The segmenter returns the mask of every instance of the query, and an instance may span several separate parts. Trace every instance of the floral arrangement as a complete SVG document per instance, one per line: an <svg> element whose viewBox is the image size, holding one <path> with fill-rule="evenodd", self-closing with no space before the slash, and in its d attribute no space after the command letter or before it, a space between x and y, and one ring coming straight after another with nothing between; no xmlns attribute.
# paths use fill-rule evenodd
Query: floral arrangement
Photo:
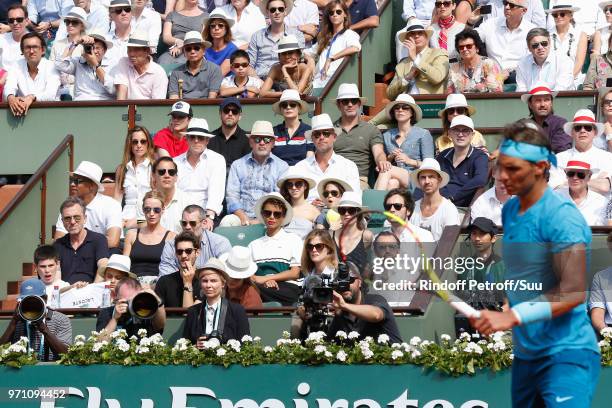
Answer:
<svg viewBox="0 0 612 408"><path fill-rule="evenodd" d="M441 335L439 344L415 336L407 343L390 344L389 337L383 334L376 339L368 337L362 340L357 332L338 332L335 339L327 339L324 332L312 333L304 343L290 338L286 331L274 346L263 345L259 337L244 336L241 340L230 340L224 345L214 338L204 342L204 350L199 350L186 339L179 339L173 347L167 344L159 333L148 338L145 330L139 331L138 336L127 337L125 330L119 330L105 336L93 331L87 340L83 335L76 336L73 344L58 363L64 365L81 365L106 364L130 366L137 365L222 365L226 367L235 364L245 366L261 364L294 364L309 365L332 364L372 364L391 365L412 364L453 376L472 374L487 368L494 372L510 367L513 358L511 339L508 333L499 332L487 337L464 333L454 342L448 334ZM16 367L36 363L35 355L28 350L26 337L17 343L0 347L0 364ZM612 366L612 327L601 331L603 339L599 344L602 355L602 366Z"/></svg>

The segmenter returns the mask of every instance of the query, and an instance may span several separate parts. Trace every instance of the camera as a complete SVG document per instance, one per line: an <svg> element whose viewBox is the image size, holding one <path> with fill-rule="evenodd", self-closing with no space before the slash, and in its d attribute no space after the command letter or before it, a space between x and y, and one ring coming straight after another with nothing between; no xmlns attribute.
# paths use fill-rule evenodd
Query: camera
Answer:
<svg viewBox="0 0 612 408"><path fill-rule="evenodd" d="M85 53L89 54L93 54L93 46L90 44L86 44L85 43L84 48Z"/></svg>
<svg viewBox="0 0 612 408"><path fill-rule="evenodd" d="M152 294L148 292L141 292L136 295L133 298L129 303L128 309L131 315L136 318L144 320L152 319L157 312L159 306L157 298Z"/></svg>
<svg viewBox="0 0 612 408"><path fill-rule="evenodd" d="M47 311L47 307L45 302L42 298L38 296L31 295L25 297L19 302L18 309L18 313L21 318L26 321L31 322L35 322L41 320L45 316Z"/></svg>
<svg viewBox="0 0 612 408"><path fill-rule="evenodd" d="M212 339L216 339L219 340L220 343L222 343L222 339L221 335L217 330L213 330L210 334L206 334L204 333L199 337L204 341L208 341Z"/></svg>

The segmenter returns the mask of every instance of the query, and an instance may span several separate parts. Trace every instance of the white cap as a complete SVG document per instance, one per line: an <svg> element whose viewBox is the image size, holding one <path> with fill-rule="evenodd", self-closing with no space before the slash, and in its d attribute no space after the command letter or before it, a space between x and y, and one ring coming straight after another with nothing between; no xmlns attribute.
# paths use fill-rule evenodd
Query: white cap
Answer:
<svg viewBox="0 0 612 408"><path fill-rule="evenodd" d="M453 128L457 126L465 126L473 130L474 130L474 125L473 121L470 117L463 115L458 115L452 119L450 126L450 128Z"/></svg>

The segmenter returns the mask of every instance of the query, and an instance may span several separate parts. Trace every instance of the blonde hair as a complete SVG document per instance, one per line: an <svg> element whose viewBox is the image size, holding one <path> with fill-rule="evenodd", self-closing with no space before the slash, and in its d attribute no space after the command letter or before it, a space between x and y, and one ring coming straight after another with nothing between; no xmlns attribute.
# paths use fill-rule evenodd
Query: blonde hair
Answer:
<svg viewBox="0 0 612 408"><path fill-rule="evenodd" d="M324 245L328 248L329 252L327 260L335 269L338 267L338 257L335 242L327 230L321 229L314 229L305 237L301 260L301 269L304 274L308 274L315 266L310 257L309 251L307 249L307 245L315 238L319 238Z"/></svg>

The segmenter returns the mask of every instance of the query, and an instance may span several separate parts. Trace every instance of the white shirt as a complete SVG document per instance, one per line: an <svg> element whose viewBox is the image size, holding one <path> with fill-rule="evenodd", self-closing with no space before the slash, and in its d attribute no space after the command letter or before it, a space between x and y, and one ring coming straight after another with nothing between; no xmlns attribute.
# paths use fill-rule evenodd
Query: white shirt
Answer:
<svg viewBox="0 0 612 408"><path fill-rule="evenodd" d="M502 226L502 221L501 214L503 205L495 195L495 187L492 187L478 197L471 207L471 219L473 220L478 217L483 217L492 220L497 225Z"/></svg>
<svg viewBox="0 0 612 408"><path fill-rule="evenodd" d="M599 174L605 172L605 178L611 179L612 175L612 153L606 151L593 146L585 152L579 152L573 147L563 152L556 154L557 162L557 167L552 167L549 182L549 186L554 189L566 183L567 177L563 169L570 160L578 160L586 162L590 164L593 172L591 179L602 177L604 174Z"/></svg>
<svg viewBox="0 0 612 408"><path fill-rule="evenodd" d="M458 54L455 48L455 39L456 35L463 31L466 26L462 23L455 22L455 23L447 32L447 52L450 58L458 58ZM442 48L439 45L439 38L442 28L437 24L435 24L430 27L433 29L433 33L430 39L429 44L430 48L438 49ZM402 57L408 57L408 49L403 46L405 55Z"/></svg>
<svg viewBox="0 0 612 408"><path fill-rule="evenodd" d="M11 31L7 33L0 34L0 67L7 71L13 69L12 67L16 65L17 61L24 59L20 49L20 42L13 39Z"/></svg>
<svg viewBox="0 0 612 408"><path fill-rule="evenodd" d="M223 78L221 84L221 88L234 88L238 87L235 82L235 75L230 75ZM258 77L254 76L249 76L247 80L246 87L251 87L255 88L260 89L264 82Z"/></svg>
<svg viewBox="0 0 612 408"><path fill-rule="evenodd" d="M74 101L93 100L109 100L113 99L114 91L114 86L112 78L110 74L110 68L106 63L106 59L103 59L101 66L105 72L104 83L101 82L96 75L96 70L91 66L81 57L68 57L55 61L55 66L58 71L69 74L74 75Z"/></svg>
<svg viewBox="0 0 612 408"><path fill-rule="evenodd" d="M4 90L4 99L6 100L9 95L20 96L34 95L38 101L53 101L57 100L57 93L60 86L60 77L59 72L55 69L54 64L45 58L42 58L38 66L38 72L34 80L30 75L27 68L27 64L25 59L19 60L13 68L8 73L7 79Z"/></svg>
<svg viewBox="0 0 612 408"><path fill-rule="evenodd" d="M526 43L527 32L536 27L524 17L518 27L511 31L507 28L506 20L503 16L495 19L489 19L476 29L485 44L488 56L496 61L502 68L511 70L516 68L520 59L529 53Z"/></svg>
<svg viewBox="0 0 612 408"><path fill-rule="evenodd" d="M403 0L403 6L401 18L405 21L412 17L415 17L422 22L424 26L428 26L431 19L432 15L435 5L435 0Z"/></svg>
<svg viewBox="0 0 612 408"><path fill-rule="evenodd" d="M188 161L186 152L174 158L178 168L178 178L177 185L185 194L189 200L201 206L202 208L214 211L218 216L222 211L222 204L225 194L226 168L225 158L221 155L207 148L200 156L194 169Z"/></svg>
<svg viewBox="0 0 612 408"><path fill-rule="evenodd" d="M299 25L312 24L319 26L319 12L316 4L309 0L296 0L293 5L293 8L289 15L285 17L284 22L287 27L298 27Z"/></svg>
<svg viewBox="0 0 612 408"><path fill-rule="evenodd" d="M579 31L583 31L588 35L592 35L597 28L607 25L604 13L599 6L602 0L550 0L549 7L550 8L557 5L571 5L581 8L576 12L574 12L573 17L576 22L576 26ZM554 20L549 13L547 23L550 32L554 31Z"/></svg>
<svg viewBox="0 0 612 408"><path fill-rule="evenodd" d="M90 11L87 15L86 19L88 26L87 31L94 29L99 29L103 32L108 31L109 27L109 10L105 7L99 4L94 4L93 1L90 5ZM59 27L56 36L56 40L63 39L67 37L66 25L62 22Z"/></svg>
<svg viewBox="0 0 612 408"><path fill-rule="evenodd" d="M339 59L331 62L325 77L323 80L322 75L322 70L328 58L349 47L355 47L359 50L361 50L360 36L355 31L347 29L340 35L328 44L328 46L323 50L318 58L313 81L313 88L323 88L338 68L343 62L344 58ZM312 47L304 51L315 58L317 54L318 44L314 43Z"/></svg>
<svg viewBox="0 0 612 408"><path fill-rule="evenodd" d="M594 276L592 283L589 301L589 310L593 308L600 308L605 310L604 322L608 325L612 325L612 265L606 269L598 272Z"/></svg>
<svg viewBox="0 0 612 408"><path fill-rule="evenodd" d="M520 59L516 71L517 92L528 92L536 83L541 82L547 83L549 87L555 91L574 90L573 72L574 63L568 56L558 54L551 50L547 58L541 66L536 63L532 54L527 55Z"/></svg>
<svg viewBox="0 0 612 408"><path fill-rule="evenodd" d="M237 14L235 9L231 4L231 3L221 7L229 18L234 20L235 22L231 29L233 37L233 41L236 46L239 47L249 43L252 35L256 32L267 27L266 19L265 18L259 9L253 2L249 2L247 6L243 10L239 21L237 18Z"/></svg>
<svg viewBox="0 0 612 408"><path fill-rule="evenodd" d="M577 204L570 195L569 188L566 187L555 191L555 192L574 203L585 219L589 226L601 226L606 225L605 216L605 211L607 204L607 200L604 196L588 189L586 198L579 204Z"/></svg>
<svg viewBox="0 0 612 408"><path fill-rule="evenodd" d="M442 197L442 201L436 211L432 216L426 217L422 215L420 206L423 199L416 200L415 208L410 220L413 224L430 231L432 233L434 240L439 241L442 235L444 228L449 225L460 225L459 212L453 203L449 200Z"/></svg>
<svg viewBox="0 0 612 408"><path fill-rule="evenodd" d="M127 57L127 43L129 38L123 39L117 37L114 28L105 35L113 43L113 47L107 50L104 59L110 67L115 67L122 58ZM132 30L129 31L132 32Z"/></svg>
<svg viewBox="0 0 612 408"><path fill-rule="evenodd" d="M217 317L217 312L221 301L219 300L215 304L209 305L206 301L205 305L206 315L206 321L205 334L210 335L214 330L218 330L218 323L219 317Z"/></svg>
<svg viewBox="0 0 612 408"><path fill-rule="evenodd" d="M147 32L149 39L149 43L154 53L155 53L160 39L162 27L162 23L160 14L149 8L145 7L139 17L137 18L133 16L131 26L134 31Z"/></svg>
<svg viewBox="0 0 612 408"><path fill-rule="evenodd" d="M124 197L125 204L122 213L123 219L132 219L137 218L137 207L143 200L144 195L151 190L150 182L151 178L152 167L149 159L146 159L135 167L132 161L129 161L126 166L123 185Z"/></svg>
<svg viewBox="0 0 612 408"><path fill-rule="evenodd" d="M331 157L327 168L324 172L316 162L315 155L307 157L296 164L296 169L303 171L308 175L315 180L316 184L323 179L332 177L344 180L352 187L354 192L361 192L359 173L355 163L334 152ZM316 186L309 191L308 200L309 201L319 198Z"/></svg>
<svg viewBox="0 0 612 408"><path fill-rule="evenodd" d="M291 267L300 266L303 247L303 240L296 234L287 232L282 227L274 236L270 237L267 234L249 243L248 247L251 251L252 260L256 263L272 263L287 264L287 270ZM286 282L301 285L301 280L289 280Z"/></svg>
<svg viewBox="0 0 612 408"><path fill-rule="evenodd" d="M537 27L546 27L546 17L543 6L542 0L528 0L527 9L523 17L525 19ZM492 4L492 13L485 17L486 21L500 17L504 18L504 11L503 0L488 0L478 2L482 5L487 4ZM569 0L564 0L563 4L567 4Z"/></svg>
<svg viewBox="0 0 612 408"><path fill-rule="evenodd" d="M408 225L404 228L402 232L398 238L401 243L415 243L417 238L421 243L429 242L435 242L435 241L431 232L418 226L413 224L410 221L406 221Z"/></svg>
<svg viewBox="0 0 612 408"><path fill-rule="evenodd" d="M87 218L84 227L91 231L105 235L110 228L116 227L122 229L123 223L121 213L122 212L120 203L114 199L99 192L94 198L86 207L86 214ZM56 225L57 232L67 233L62 221L60 212Z"/></svg>

